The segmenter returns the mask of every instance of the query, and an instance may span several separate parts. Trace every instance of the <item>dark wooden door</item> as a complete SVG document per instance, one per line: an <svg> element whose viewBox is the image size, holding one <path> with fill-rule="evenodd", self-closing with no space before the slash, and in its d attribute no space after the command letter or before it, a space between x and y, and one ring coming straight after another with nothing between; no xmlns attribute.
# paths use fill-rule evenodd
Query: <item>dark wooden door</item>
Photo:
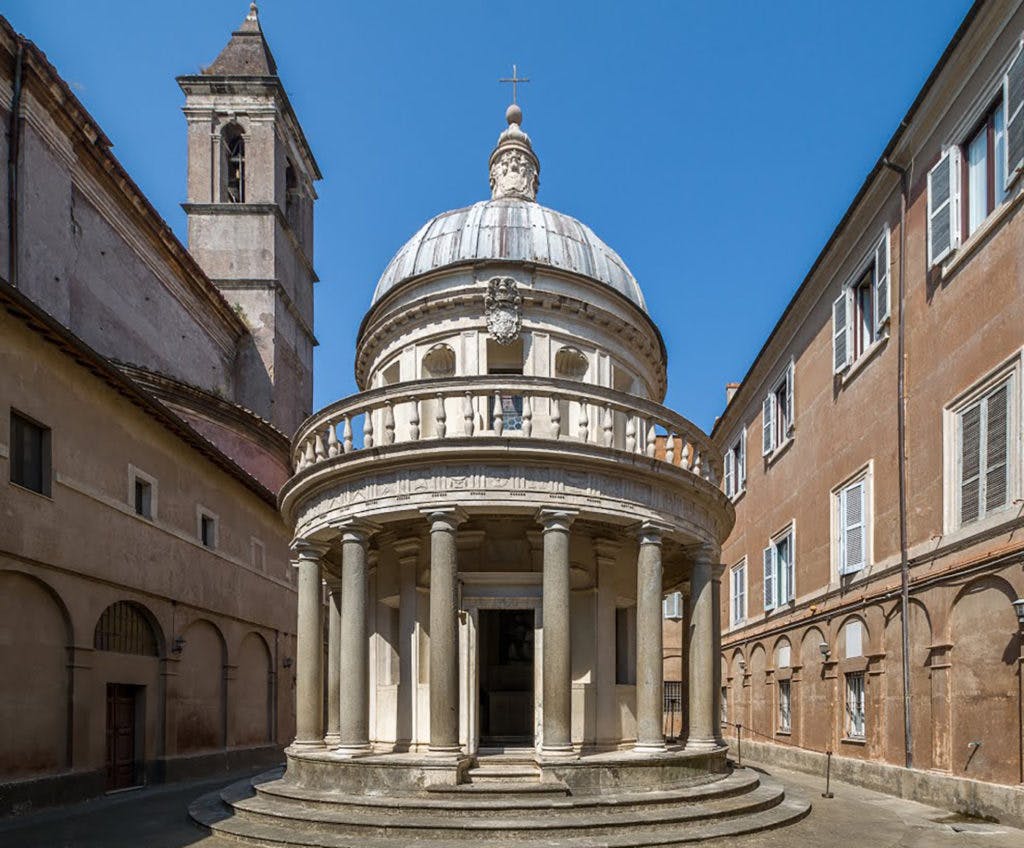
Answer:
<svg viewBox="0 0 1024 848"><path fill-rule="evenodd" d="M107 684L107 715L106 732L107 754L107 790L120 789L136 785L135 765L136 761L135 742L136 733L135 720L137 687L117 684Z"/></svg>

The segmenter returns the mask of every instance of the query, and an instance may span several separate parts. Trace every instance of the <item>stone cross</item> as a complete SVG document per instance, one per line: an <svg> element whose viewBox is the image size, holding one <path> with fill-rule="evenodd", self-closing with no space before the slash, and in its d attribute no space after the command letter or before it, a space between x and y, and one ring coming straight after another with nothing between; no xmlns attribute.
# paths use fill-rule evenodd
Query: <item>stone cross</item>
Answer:
<svg viewBox="0 0 1024 848"><path fill-rule="evenodd" d="M531 80L527 78L522 78L518 77L517 68L516 64L513 64L513 70L511 78L499 78L500 83L512 83L512 100L513 104L517 104L517 87L519 83L527 83Z"/></svg>

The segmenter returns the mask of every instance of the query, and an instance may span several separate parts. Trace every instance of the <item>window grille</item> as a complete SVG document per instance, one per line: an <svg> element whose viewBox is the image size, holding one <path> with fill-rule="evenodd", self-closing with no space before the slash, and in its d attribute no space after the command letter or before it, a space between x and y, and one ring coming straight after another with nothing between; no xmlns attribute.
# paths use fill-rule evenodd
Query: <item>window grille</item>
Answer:
<svg viewBox="0 0 1024 848"><path fill-rule="evenodd" d="M865 683L863 673L851 673L846 675L846 692L847 732L848 738L859 739L865 738Z"/></svg>
<svg viewBox="0 0 1024 848"><path fill-rule="evenodd" d="M119 601L108 607L101 616L96 626L94 634L94 646L96 650L147 656L158 656L157 640L154 631L145 616L137 606L127 601Z"/></svg>

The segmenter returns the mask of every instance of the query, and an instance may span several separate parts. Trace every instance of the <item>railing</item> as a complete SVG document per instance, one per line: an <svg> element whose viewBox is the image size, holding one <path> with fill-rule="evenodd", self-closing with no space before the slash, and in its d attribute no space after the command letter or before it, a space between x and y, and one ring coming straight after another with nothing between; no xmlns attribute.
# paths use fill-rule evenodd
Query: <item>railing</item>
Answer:
<svg viewBox="0 0 1024 848"><path fill-rule="evenodd" d="M562 379L500 375L456 377L405 382L356 394L329 406L303 424L294 439L294 463L298 472L335 457L376 447L433 439L488 437L563 440L621 450L672 464L717 485L721 475L721 459L709 438L688 420L657 403L603 387Z"/></svg>

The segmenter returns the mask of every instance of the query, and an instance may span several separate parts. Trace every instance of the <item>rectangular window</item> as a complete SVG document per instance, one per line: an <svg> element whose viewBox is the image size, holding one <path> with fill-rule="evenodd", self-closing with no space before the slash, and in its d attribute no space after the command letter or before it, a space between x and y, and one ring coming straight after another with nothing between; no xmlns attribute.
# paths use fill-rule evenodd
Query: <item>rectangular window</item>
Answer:
<svg viewBox="0 0 1024 848"><path fill-rule="evenodd" d="M964 238L969 238L1006 198L1006 153L1005 114L1001 98L985 116L961 149L961 158L964 163L961 190L963 195L962 210L963 219L961 223Z"/></svg>
<svg viewBox="0 0 1024 848"><path fill-rule="evenodd" d="M202 544L207 548L214 549L218 546L218 519L214 514L200 507L197 510L198 536Z"/></svg>
<svg viewBox="0 0 1024 848"><path fill-rule="evenodd" d="M847 737L853 739L865 739L865 678L862 672L846 674L846 703L847 725L846 729Z"/></svg>
<svg viewBox="0 0 1024 848"><path fill-rule="evenodd" d="M866 469L860 476L833 492L833 511L836 534L834 541L835 560L839 575L856 573L869 564L870 528L868 471Z"/></svg>
<svg viewBox="0 0 1024 848"><path fill-rule="evenodd" d="M11 482L30 490L46 496L51 495L51 430L44 426L12 410L10 420L10 478Z"/></svg>
<svg viewBox="0 0 1024 848"><path fill-rule="evenodd" d="M720 711L720 725L724 727L728 725L728 686L721 686Z"/></svg>
<svg viewBox="0 0 1024 848"><path fill-rule="evenodd" d="M746 598L747 579L746 570L746 561L745 559L732 568L730 582L731 614L731 624L735 626L745 621L747 615Z"/></svg>
<svg viewBox="0 0 1024 848"><path fill-rule="evenodd" d="M673 592L663 598L663 615L664 619L678 621L683 618L683 613L682 592Z"/></svg>
<svg viewBox="0 0 1024 848"><path fill-rule="evenodd" d="M789 440L793 426L794 365L791 360L783 375L764 399L762 419L763 434L762 455L767 456L777 450Z"/></svg>
<svg viewBox="0 0 1024 848"><path fill-rule="evenodd" d="M792 526L783 533L772 540L764 550L764 609L767 611L795 599L794 574L794 532Z"/></svg>
<svg viewBox="0 0 1024 848"><path fill-rule="evenodd" d="M1011 439L1009 422L1011 407L1011 381L1007 380L959 411L956 416L957 502L957 518L960 525L971 523L1008 506L1010 502Z"/></svg>
<svg viewBox="0 0 1024 848"><path fill-rule="evenodd" d="M724 491L728 497L735 498L745 491L746 477L746 429L744 428L737 439L732 444L726 453L724 464Z"/></svg>
<svg viewBox="0 0 1024 848"><path fill-rule="evenodd" d="M261 572L265 572L265 547L263 543L254 537L251 537L251 564L254 569Z"/></svg>
<svg viewBox="0 0 1024 848"><path fill-rule="evenodd" d="M134 510L137 515L147 518L152 518L152 485L140 477L136 477L134 481Z"/></svg>
<svg viewBox="0 0 1024 848"><path fill-rule="evenodd" d="M778 731L781 733L791 733L791 684L789 680L780 680L778 683L779 706L778 725Z"/></svg>
<svg viewBox="0 0 1024 848"><path fill-rule="evenodd" d="M889 284L890 276L890 234L887 226L881 237L871 249L867 261L844 288L833 304L833 365L835 374L842 373L885 335L885 326L890 316Z"/></svg>

